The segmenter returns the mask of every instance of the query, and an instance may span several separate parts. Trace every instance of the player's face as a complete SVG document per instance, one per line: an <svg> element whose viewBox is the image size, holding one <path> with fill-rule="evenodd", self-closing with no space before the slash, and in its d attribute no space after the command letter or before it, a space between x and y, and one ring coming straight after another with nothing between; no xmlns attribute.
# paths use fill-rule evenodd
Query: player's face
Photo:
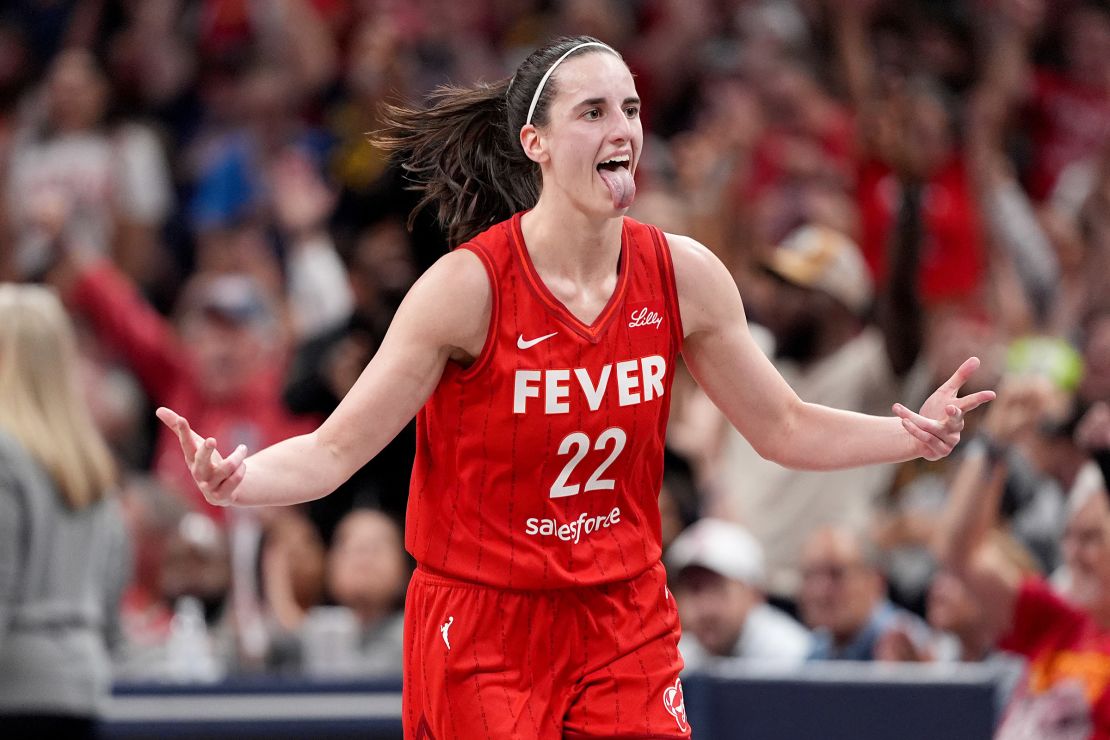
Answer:
<svg viewBox="0 0 1110 740"><path fill-rule="evenodd" d="M572 57L561 64L553 76L557 91L549 110L549 121L529 140L527 126L522 132L526 152L542 165L544 191L568 199L585 213L609 216L623 214L631 204L635 195L634 175L642 148L643 134L640 118L640 102L630 71L621 59L604 50Z"/></svg>

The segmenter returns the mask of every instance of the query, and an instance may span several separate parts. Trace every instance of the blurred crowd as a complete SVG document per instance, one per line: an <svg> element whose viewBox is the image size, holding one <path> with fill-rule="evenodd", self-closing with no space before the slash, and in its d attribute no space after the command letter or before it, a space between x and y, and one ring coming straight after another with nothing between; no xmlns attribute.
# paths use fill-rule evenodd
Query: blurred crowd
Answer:
<svg viewBox="0 0 1110 740"><path fill-rule="evenodd" d="M155 427L153 407L171 405L205 435L253 450L312 427L336 405L373 354L407 288L448 246L429 214L416 214L402 169L369 143L384 102L420 101L438 85L505 78L531 49L560 34L592 34L622 51L644 102L645 145L632 216L705 242L734 273L756 338L803 400L885 415L895 401L914 408L970 354L984 361L971 385L1000 392L950 459L830 473L797 473L760 460L683 372L675 382L662 506L668 563L685 630L683 649L691 668L716 660L991 660L1000 639L937 543L954 523L950 495L963 467L985 457L1002 468L1003 491L982 547L1110 627L1110 524L1103 476L1110 433L1110 137L1110 4L1101 0L225 0L11 0L0 13L0 280L49 283L78 322L86 396L125 473L120 496L132 543L135 575L123 598L118 676L140 679L174 674L183 629L200 613L210 660L195 678L253 671L395 673L399 667L400 613L409 569L401 535L414 442L411 428L335 494L303 508L246 511L209 508L192 487L172 433Z"/></svg>

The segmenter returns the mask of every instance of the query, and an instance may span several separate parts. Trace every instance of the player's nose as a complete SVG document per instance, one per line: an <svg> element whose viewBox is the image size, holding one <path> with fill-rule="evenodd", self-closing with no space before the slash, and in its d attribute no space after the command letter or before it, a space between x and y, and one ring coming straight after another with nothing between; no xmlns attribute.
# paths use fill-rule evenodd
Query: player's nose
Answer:
<svg viewBox="0 0 1110 740"><path fill-rule="evenodd" d="M621 110L619 115L614 116L610 116L609 138L612 143L621 144L628 142L631 138L633 129L631 120Z"/></svg>

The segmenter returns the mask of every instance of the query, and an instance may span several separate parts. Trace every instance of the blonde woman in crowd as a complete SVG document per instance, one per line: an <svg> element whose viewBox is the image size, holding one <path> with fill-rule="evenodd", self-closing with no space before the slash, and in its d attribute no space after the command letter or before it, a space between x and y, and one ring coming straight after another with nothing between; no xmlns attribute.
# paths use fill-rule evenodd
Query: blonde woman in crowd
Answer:
<svg viewBox="0 0 1110 740"><path fill-rule="evenodd" d="M75 332L56 295L44 287L0 284L0 724L9 738L37 735L74 738L95 736L97 718L109 696L111 681L109 648L117 631L120 595L129 576L129 556L122 518L112 492L117 481L113 461L78 389Z"/></svg>

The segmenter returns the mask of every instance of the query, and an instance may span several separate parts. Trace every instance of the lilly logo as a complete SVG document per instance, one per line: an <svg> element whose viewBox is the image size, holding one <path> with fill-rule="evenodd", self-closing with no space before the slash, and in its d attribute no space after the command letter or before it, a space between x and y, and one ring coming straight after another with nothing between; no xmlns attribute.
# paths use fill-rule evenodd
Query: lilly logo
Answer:
<svg viewBox="0 0 1110 740"><path fill-rule="evenodd" d="M686 733L689 729L684 702L683 691L680 679L676 678L674 686L668 688L664 691L663 698L664 705L668 713L676 720L679 730Z"/></svg>
<svg viewBox="0 0 1110 740"><path fill-rule="evenodd" d="M655 326L657 329L661 324L663 316L655 311L650 311L648 307L644 307L633 312L630 317L629 327L634 328L642 326Z"/></svg>

